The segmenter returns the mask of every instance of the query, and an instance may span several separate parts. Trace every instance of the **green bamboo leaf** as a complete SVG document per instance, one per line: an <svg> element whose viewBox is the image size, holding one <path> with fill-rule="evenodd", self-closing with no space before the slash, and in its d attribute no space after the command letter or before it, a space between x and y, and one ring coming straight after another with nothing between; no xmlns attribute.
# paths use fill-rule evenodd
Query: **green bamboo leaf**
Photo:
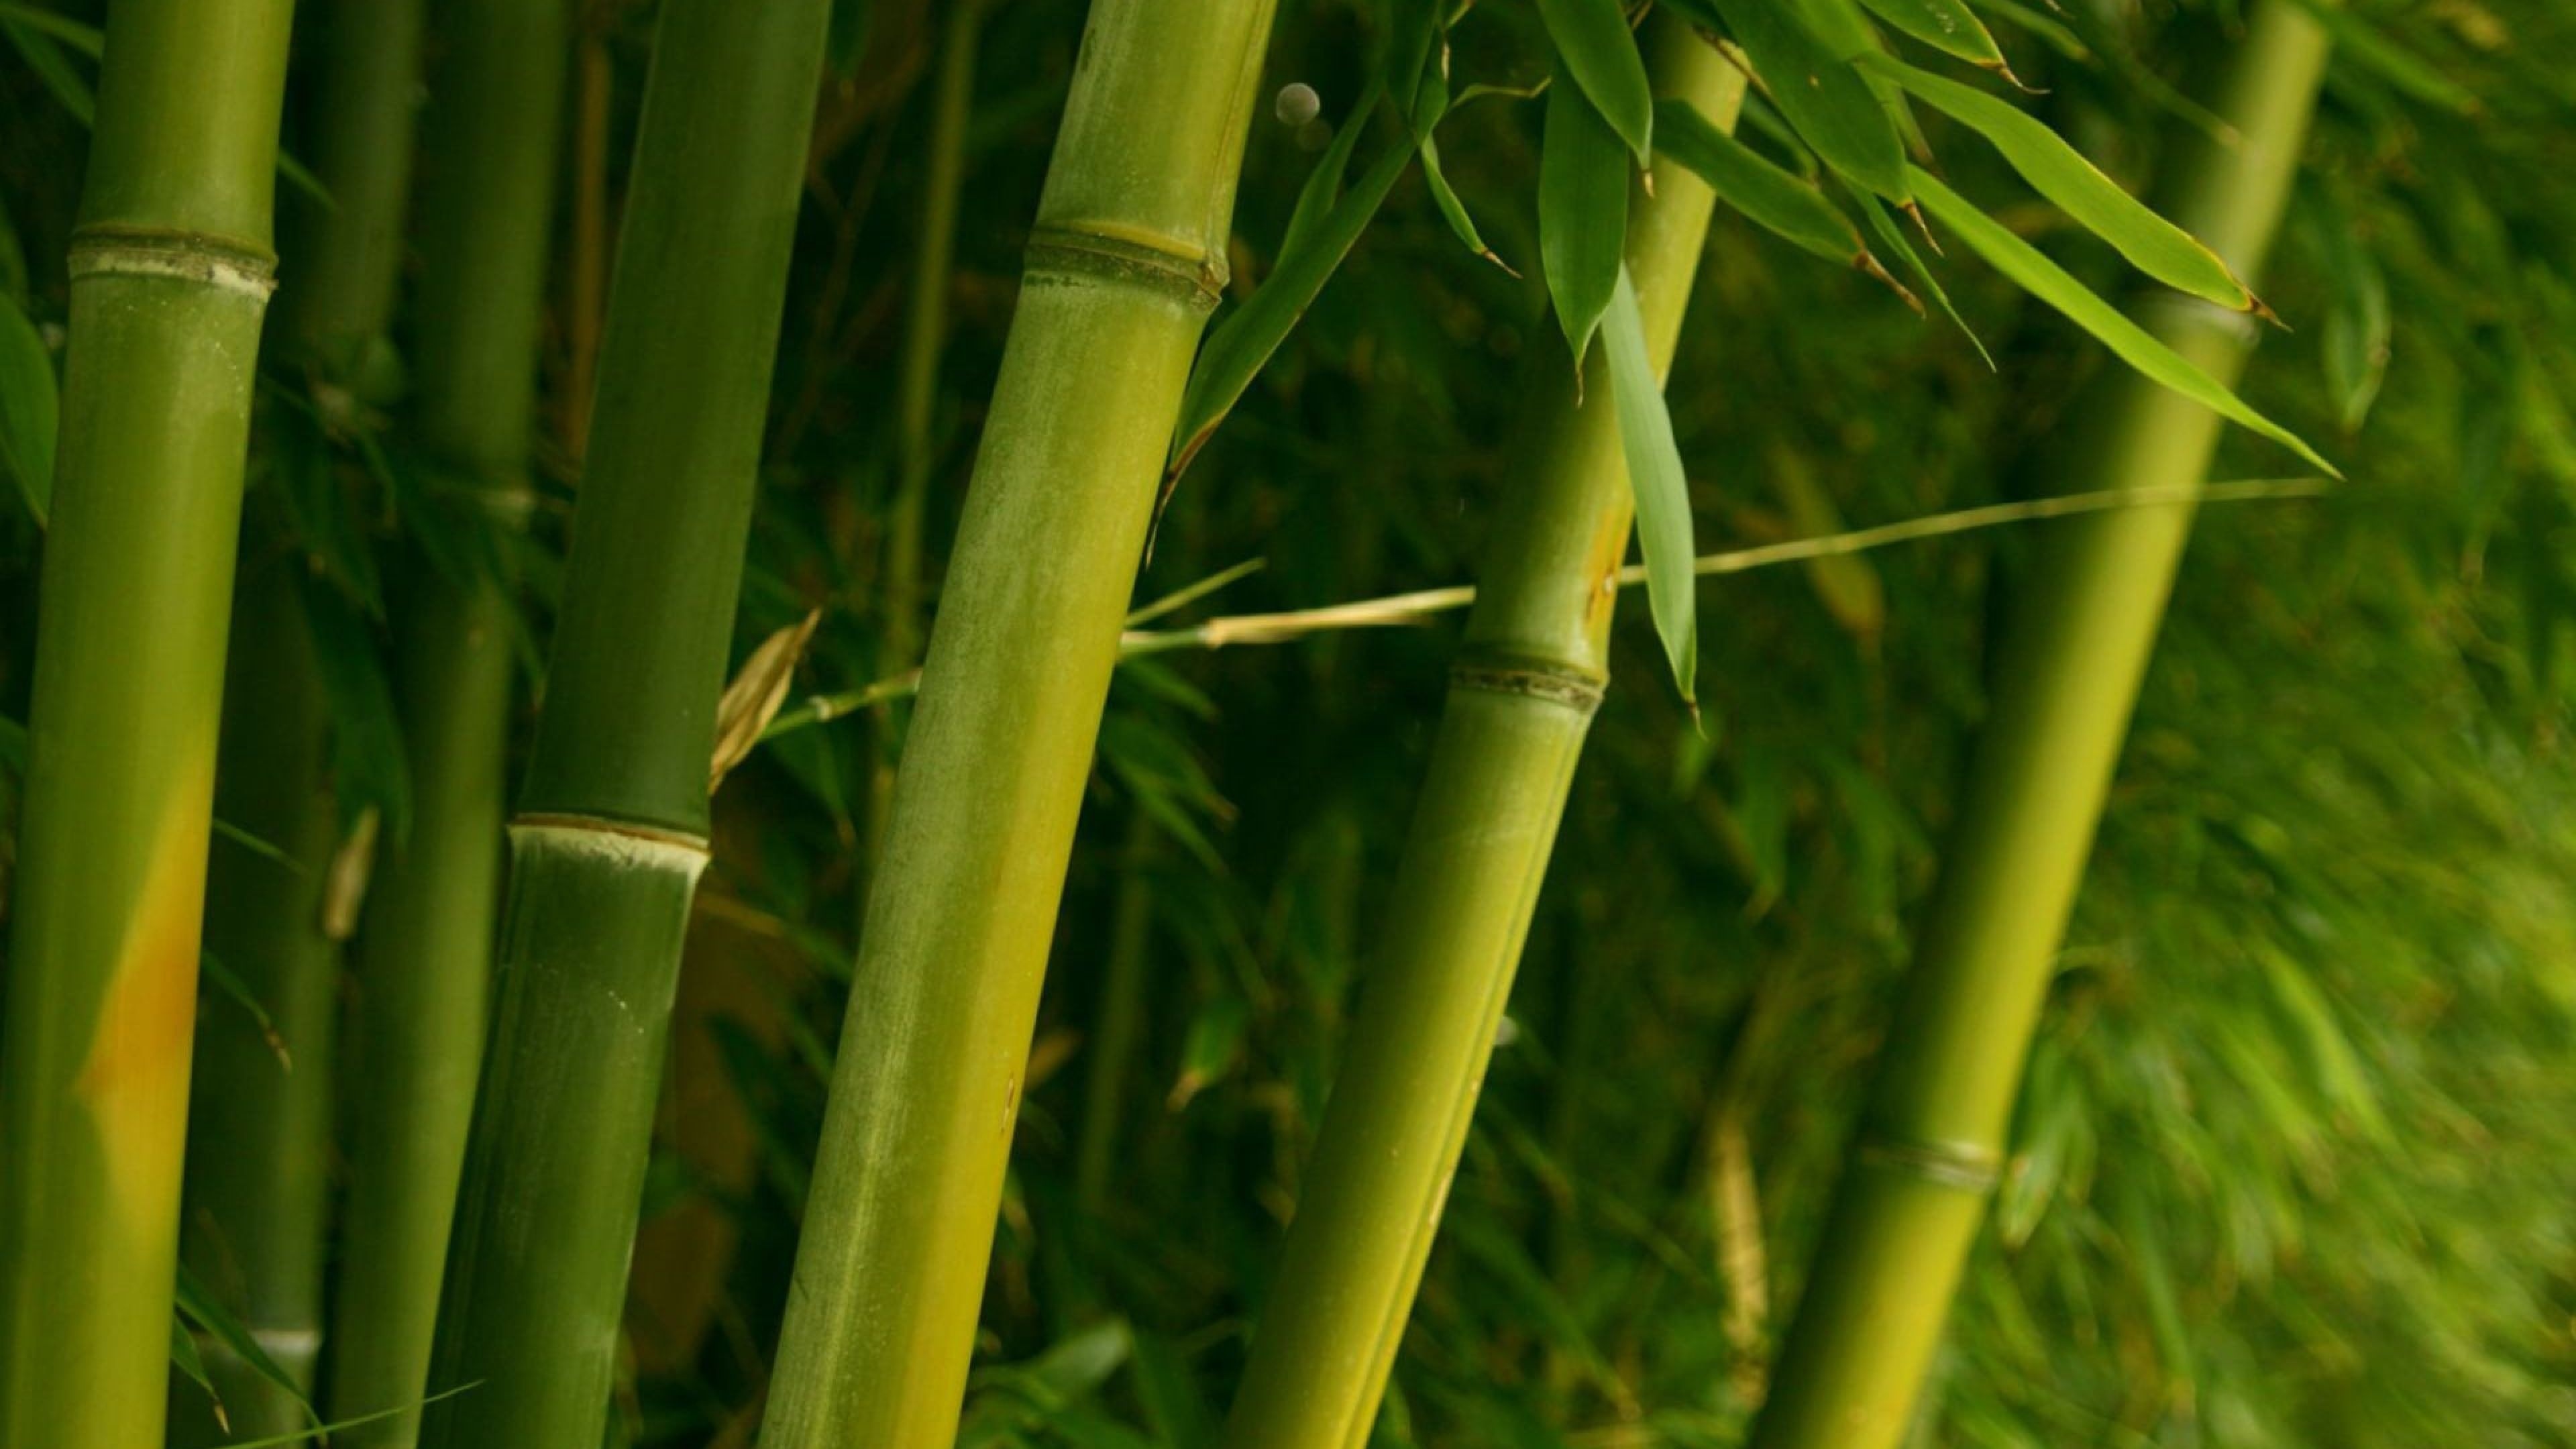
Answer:
<svg viewBox="0 0 2576 1449"><path fill-rule="evenodd" d="M1880 199L1847 178L1839 178L1882 243L1898 257L1916 284L1968 339L1990 371L1997 371L1994 359L1972 327L1957 310L1943 285Z"/></svg>
<svg viewBox="0 0 2576 1449"><path fill-rule="evenodd" d="M1353 109L1302 186L1278 252L1281 262L1307 248L1334 210L1340 198L1348 164L1367 119L1382 91L1373 85Z"/></svg>
<svg viewBox="0 0 2576 1449"><path fill-rule="evenodd" d="M1714 9L1751 61L1768 94L1799 134L1831 167L1901 205L1911 200L1902 143L1894 122L1860 72L1833 51L1800 14L1780 0L1713 0Z"/></svg>
<svg viewBox="0 0 2576 1449"><path fill-rule="evenodd" d="M32 516L41 527L48 519L60 394L50 355L38 330L14 300L0 294L0 472L8 473Z"/></svg>
<svg viewBox="0 0 2576 1449"><path fill-rule="evenodd" d="M175 1313L171 1323L171 1360L174 1367L187 1379L205 1392L212 1403L219 1428L229 1429L220 1398L210 1379L194 1339Z"/></svg>
<svg viewBox="0 0 2576 1449"><path fill-rule="evenodd" d="M1538 0L1539 12L1565 69L1642 167L1650 164L1654 111L1651 89L1643 62L1619 0Z"/></svg>
<svg viewBox="0 0 2576 1449"><path fill-rule="evenodd" d="M1878 54L1860 60L1864 71L1889 78L1922 101L1983 135L2025 180L2084 227L2114 247L2138 269L2169 286L2229 309L2271 315L2261 302L2214 251L2127 193L2042 122L1999 98Z"/></svg>
<svg viewBox="0 0 2576 1449"><path fill-rule="evenodd" d="M85 129L94 124L96 97L89 83L72 66L53 27L42 22L62 19L28 7L10 6L0 12L0 36L4 36L43 85Z"/></svg>
<svg viewBox="0 0 2576 1449"><path fill-rule="evenodd" d="M313 1424L321 1422L300 1387L183 1262L177 1266L174 1299L178 1316L221 1344L258 1375L283 1391Z"/></svg>
<svg viewBox="0 0 2576 1449"><path fill-rule="evenodd" d="M1333 205L1323 221L1311 225L1293 252L1284 250L1271 275L1253 297L1215 329L1201 351L1186 387L1165 482L1165 496L1320 292L1375 213L1415 152L1407 143L1390 149ZM1356 110L1345 127L1355 132L1366 119L1366 110Z"/></svg>
<svg viewBox="0 0 2576 1449"><path fill-rule="evenodd" d="M2402 94L2464 115L2480 110L2479 97L2343 6L2314 0L2294 0L2332 37L2338 54L2379 77Z"/></svg>
<svg viewBox="0 0 2576 1449"><path fill-rule="evenodd" d="M1231 1073L1240 1059L1250 1020L1249 1003L1240 996L1226 995L1208 1003L1192 1020L1186 1036L1180 1072L1166 1098L1167 1111L1178 1112L1186 1108L1199 1092Z"/></svg>
<svg viewBox="0 0 2576 1449"><path fill-rule="evenodd" d="M2320 258L2334 300L2324 321L2320 351L2327 384L2344 429L2355 431L2364 423L2379 391L2389 361L2392 324L2386 278L2376 260L2356 235L2348 211L2331 194L2319 193L2311 216Z"/></svg>
<svg viewBox="0 0 2576 1449"><path fill-rule="evenodd" d="M2238 396L2106 303L2035 248L1983 214L1930 174L1914 167L1912 177L1917 195L1930 213L1953 229L1981 256L2032 295L2073 320L2147 378L2287 447L2332 477L2344 475L2302 439L2246 405Z"/></svg>
<svg viewBox="0 0 2576 1449"><path fill-rule="evenodd" d="M1993 72L2019 85L1991 32L1963 0L1860 0L1869 10L1897 30L1951 56Z"/></svg>
<svg viewBox="0 0 2576 1449"><path fill-rule="evenodd" d="M304 578L304 612L332 718L332 776L344 833L369 807L379 811L385 838L398 843L407 839L411 808L410 774L400 720L375 636L345 593L320 578Z"/></svg>
<svg viewBox="0 0 2576 1449"><path fill-rule="evenodd" d="M1386 0L1383 33L1388 37L1381 80L1394 97L1400 110L1408 116L1416 114L1416 99L1435 40L1441 30L1442 0Z"/></svg>
<svg viewBox="0 0 2576 1449"><path fill-rule="evenodd" d="M1627 228L1628 164L1622 141L1579 88L1560 82L1548 94L1539 179L1539 213L1542 271L1579 375L1583 359L1615 290Z"/></svg>
<svg viewBox="0 0 2576 1449"><path fill-rule="evenodd" d="M1604 343L1626 465L1636 505L1637 530L1646 567L1650 608L1682 698L1696 710L1695 682L1697 655L1693 525L1685 475L1662 391L1648 352L1637 295L1623 266L1616 276L1614 298L1603 320Z"/></svg>
<svg viewBox="0 0 2576 1449"><path fill-rule="evenodd" d="M393 1419L467 1392L480 1386L481 1380L477 1380L442 1390L406 1404L324 1423L317 1422L311 1429L246 1440L228 1441L222 1449L283 1449L287 1446L328 1441L330 1436L352 1429Z"/></svg>
<svg viewBox="0 0 2576 1449"><path fill-rule="evenodd" d="M199 960L201 977L206 983L232 1002L247 1015L284 1071L293 1071L292 1055L272 1016L244 981L212 951L201 950Z"/></svg>
<svg viewBox="0 0 2576 1449"><path fill-rule="evenodd" d="M1657 151L1693 172L1723 200L1757 224L1813 254L1863 270L1913 300L1878 263L1849 219L1813 184L1777 166L1709 122L1697 109L1677 100L1659 103Z"/></svg>
<svg viewBox="0 0 2576 1449"><path fill-rule="evenodd" d="M1519 275L1486 244L1469 211L1446 178L1435 134L1436 126L1450 107L1449 84L1444 54L1427 63L1415 101L1409 112L1425 180L1453 233L1467 249L1515 276Z"/></svg>

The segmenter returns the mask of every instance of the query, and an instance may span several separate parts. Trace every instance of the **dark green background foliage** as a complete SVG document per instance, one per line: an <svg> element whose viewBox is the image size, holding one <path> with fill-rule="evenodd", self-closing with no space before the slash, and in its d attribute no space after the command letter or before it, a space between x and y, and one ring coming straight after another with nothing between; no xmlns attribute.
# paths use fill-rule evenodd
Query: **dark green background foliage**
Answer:
<svg viewBox="0 0 2576 1449"><path fill-rule="evenodd" d="M2369 0L2350 11L2291 224L2262 290L2292 327L2266 337L2245 392L2351 474L2323 499L2212 506L2186 566L2036 1049L1996 1216L1961 1295L1925 1445L2554 1445L2576 1437L2576 808L2569 735L2576 590L2576 184L2576 18L2552 0ZM1984 694L1985 642L2030 540L2005 528L1702 584L1701 734L1675 699L1640 597L1622 615L1618 661L1380 1432L1389 1445L1732 1445L1804 1270ZM1210 1445L1328 1087L1435 719L1452 624L1164 656L1121 672L1074 865L989 1293L970 1444ZM1413 175L1177 490L1140 602L1250 558L1266 565L1182 617L1296 608L1466 580L1531 389L1556 387L1533 204L1540 105L1501 96L1470 102L1441 131L1447 174L1511 274L1466 252ZM740 1235L694 1350L643 1355L617 1429L639 1444L738 1443L762 1392L842 994L884 719L862 715L764 747L718 795L718 850L687 969L679 1066L704 1073L689 1143L658 1156L638 1274L673 1293L708 1250L680 1221ZM1941 274L1998 370L1956 328L1722 214L1668 391L1705 551L2090 485L2044 462L2100 349L1961 256ZM738 648L823 608L800 689L853 689L887 673L872 569L896 473L892 401L943 4L852 0L837 21L782 353ZM994 0L984 21L937 434L932 539L953 523L1081 17L1074 0ZM1986 7L2037 111L2133 190L2151 179L2234 5L2071 0L2064 16ZM1265 277L1311 159L1374 72L1374 4L1285 4L1266 84L1311 84L1325 122L1257 118L1235 228L1237 295ZM24 51L0 63L0 289L57 342L82 131ZM2126 295L2116 256L2035 206L1983 148L1926 116L1949 179L2112 297ZM1547 69L1533 8L1483 0L1454 29L1453 85L1529 86ZM0 715L23 719L39 531L14 503L0 510ZM1109 958L1142 951L1141 1031L1114 1119L1085 1119ZM339 479L354 544L305 528L318 558L383 544L418 513L355 462ZM615 175L650 33L648 6L593 6L616 75ZM277 490L310 440L284 376L268 392L258 486ZM2213 476L2273 477L2296 460L2238 432ZM557 545L574 469L550 443L548 542ZM1074 1189L1086 1141L1111 1164L1104 1202ZM1757 105L1746 136L1788 160Z"/></svg>

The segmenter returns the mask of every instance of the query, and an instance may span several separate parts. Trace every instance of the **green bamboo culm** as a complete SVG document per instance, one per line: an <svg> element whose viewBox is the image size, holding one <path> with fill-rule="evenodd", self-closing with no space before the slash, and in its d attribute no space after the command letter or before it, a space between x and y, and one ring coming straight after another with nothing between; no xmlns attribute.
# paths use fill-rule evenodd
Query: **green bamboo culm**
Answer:
<svg viewBox="0 0 2576 1449"><path fill-rule="evenodd" d="M310 570L278 510L253 497L243 531L217 776L218 815L285 854L284 860L228 838L215 843L209 867L205 949L267 1013L267 1026L225 1001L198 1028L183 1200L182 1258L276 1363L310 1393L322 1334L339 949L325 923L325 893L343 822L329 779L329 704L305 603ZM307 0L301 14L318 81L309 119L313 166L332 204L297 196L286 207L286 282L277 299L268 352L305 372L327 411L365 386L359 375L382 355L400 278L420 46L420 0ZM230 1434L196 1388L179 1387L171 1429L174 1446L291 1432L310 1423L296 1399L210 1337L199 1345Z"/></svg>
<svg viewBox="0 0 2576 1449"><path fill-rule="evenodd" d="M413 807L408 835L383 847L354 957L347 1049L361 1069L345 1075L342 1117L347 1174L327 1358L325 1418L344 1422L409 1404L423 1395L483 1042L501 867L514 620L502 536L530 506L529 455L536 429L536 368L572 21L570 0L437 0L423 114L409 441L461 525L450 532L488 546L440 561L417 549L402 563L391 605L399 648L395 698L404 725ZM421 1417L412 1410L335 1434L346 1449L411 1449Z"/></svg>
<svg viewBox="0 0 2576 1449"><path fill-rule="evenodd" d="M764 415L829 10L828 0L785 0L748 8L721 0L669 0L659 18L612 289L587 459L533 757L511 830L511 872L494 985L498 994L449 1253L429 1388L474 1387L427 1409L420 1441L437 1449L598 1444L604 1432L625 1283L689 902L705 859L713 733L755 488Z"/></svg>
<svg viewBox="0 0 2576 1449"><path fill-rule="evenodd" d="M1232 202L1273 8L1272 0L1094 0L929 650L866 915L762 1441L772 1449L945 1449L956 1432L1042 975L1132 581L1181 395L1206 317L1222 292Z"/></svg>
<svg viewBox="0 0 2576 1449"><path fill-rule="evenodd" d="M1999 1172L2024 1062L2193 515L2187 503L2126 509L2045 524L1993 673L1995 688L1917 947L1913 969L1751 1443L1758 1449L1890 1449L1904 1440L1954 1292ZM2233 149L2199 140L2170 174L2158 209L2210 244L2244 278L2256 276L2288 198L2328 50L2324 30L2295 0L2263 0L2228 63L2212 108L2240 137ZM2108 375L2078 415L2091 420L2050 471L2086 488L2170 487L2201 482L2222 424L2214 414L2123 371ZM2157 299L2149 324L2163 340L2222 382L2240 376L2255 337L2250 321L2194 301Z"/></svg>
<svg viewBox="0 0 2576 1449"><path fill-rule="evenodd" d="M225 651L255 366L273 270L272 206L291 7L287 0L121 0L109 15L88 173L70 256L70 338L51 529L45 549L0 1083L0 1449L134 1449L162 1442L196 983Z"/></svg>
<svg viewBox="0 0 2576 1449"><path fill-rule="evenodd" d="M1222 1442L1230 1449L1359 1449L1368 1443L1458 1160L1584 740L1607 679L1616 576L1628 546L1634 509L1602 348L1591 349L1580 407L1559 349L1531 371L1533 433L1523 476L1505 496L1390 899L1392 916L1369 976ZM1661 160L1632 194L1626 254L1658 378L1670 366L1710 222L1714 194L1690 172ZM1742 73L1677 19L1655 16L1649 38L1654 88L1730 128L1743 93Z"/></svg>

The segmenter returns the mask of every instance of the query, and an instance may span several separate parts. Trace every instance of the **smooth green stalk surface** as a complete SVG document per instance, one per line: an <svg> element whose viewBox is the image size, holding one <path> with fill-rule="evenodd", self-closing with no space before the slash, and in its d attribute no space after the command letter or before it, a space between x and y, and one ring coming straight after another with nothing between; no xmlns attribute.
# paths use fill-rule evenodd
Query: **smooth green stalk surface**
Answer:
<svg viewBox="0 0 2576 1449"><path fill-rule="evenodd" d="M943 1449L955 1435L1044 967L1120 631L1169 436L1204 319L1222 289L1232 201L1273 0L1095 0L932 638L866 918L762 1441L773 1449Z"/></svg>
<svg viewBox="0 0 2576 1449"><path fill-rule="evenodd" d="M1607 680L1609 626L1634 510L1601 348L1587 362L1586 405L1578 406L1559 351L1531 372L1537 430L1526 473L1501 512L1392 895L1393 916L1369 977L1223 1441L1231 1449L1361 1449L1368 1441L1459 1157L1591 716ZM1714 193L1683 168L1661 162L1633 195L1625 257L1644 312L1650 357L1659 374L1670 365L1710 221ZM1659 18L1653 39L1656 89L1730 126L1742 94L1742 74L1677 21Z"/></svg>
<svg viewBox="0 0 2576 1449"><path fill-rule="evenodd" d="M162 1441L190 1056L219 711L251 397L271 269L271 209L290 14L288 0L122 0L109 16L89 170L70 260L70 345L41 595L5 1032L0 1039L0 1449L148 1449Z"/></svg>
<svg viewBox="0 0 2576 1449"><path fill-rule="evenodd" d="M328 771L329 705L303 603L304 562L272 511L253 507L244 540L218 767L219 815L290 856L292 866L227 840L211 856L205 947L270 1015L275 1048L249 1013L226 1006L205 1015L198 1032L184 1197L183 1260L308 1394L322 1342L338 946L325 932L324 891L341 825ZM349 395L389 326L399 279L420 49L420 0L308 0L303 11L319 78L309 120L316 172L335 204L289 206L288 281L278 297L272 353L306 370L327 410ZM221 1436L211 1408L193 1388L178 1389L174 1444L289 1432L309 1423L296 1399L209 1337L200 1346L232 1434Z"/></svg>
<svg viewBox="0 0 2576 1449"><path fill-rule="evenodd" d="M348 1165L328 1362L326 1418L347 1421L422 1397L482 1047L501 870L512 622L503 560L434 563L416 553L393 601L400 669L396 684L413 794L411 831L382 851L355 960L343 1118ZM438 44L423 117L412 441L453 506L489 534L514 524L528 502L527 461L535 430L536 366L571 24L571 0L441 0L435 15ZM335 1435L346 1449L409 1449L420 1433L417 1410Z"/></svg>
<svg viewBox="0 0 2576 1449"><path fill-rule="evenodd" d="M2001 1164L2022 1068L2191 521L2191 506L2172 503L2048 523L1996 665L1994 694L1875 1087L1752 1441L1760 1449L1890 1449L1902 1440ZM2214 108L2243 138L2234 151L2203 145L2173 172L2162 209L2252 279L2286 205L2327 49L2324 31L2294 0L2267 0L2232 58ZM2210 411L2123 372L2111 375L2084 412L2093 422L2053 472L2085 487L2156 487L2199 482L2222 425ZM2232 384L2252 347L2253 324L2205 303L2160 299L2151 324L2160 337L2213 376Z"/></svg>
<svg viewBox="0 0 2576 1449"><path fill-rule="evenodd" d="M784 0L750 8L715 0L671 0L662 10L616 262L596 406L535 752L512 831L512 867L496 980L499 997L461 1186L430 1387L478 1386L429 1408L421 1442L444 1449L600 1443L689 899L706 857L708 766L758 468L761 434L829 8L828 0Z"/></svg>

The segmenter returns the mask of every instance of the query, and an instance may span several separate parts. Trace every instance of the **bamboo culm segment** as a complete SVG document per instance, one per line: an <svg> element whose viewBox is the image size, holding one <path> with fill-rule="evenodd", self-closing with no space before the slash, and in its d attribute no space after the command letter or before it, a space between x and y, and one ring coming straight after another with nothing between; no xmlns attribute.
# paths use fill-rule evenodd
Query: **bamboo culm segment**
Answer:
<svg viewBox="0 0 2576 1449"><path fill-rule="evenodd" d="M689 901L706 856L708 762L749 524L767 396L829 10L828 0L743 7L720 0L673 0L662 8L611 293L587 462L534 754L511 834L511 873L495 982L498 997L454 1225L429 1387L479 1386L428 1408L420 1441L437 1449L598 1444L604 1431L619 1322Z"/></svg>
<svg viewBox="0 0 2576 1449"><path fill-rule="evenodd" d="M354 961L348 1051L365 1069L347 1076L342 1118L348 1162L323 1414L336 1423L408 1404L422 1397L482 1050L502 860L506 746L514 622L506 569L460 574L416 554L405 561L392 607L400 669L395 685L414 796L409 838L388 842L379 860ZM570 0L441 0L436 64L428 74L417 229L421 259L409 421L414 446L466 499L506 525L524 506L557 152L571 27ZM422 1417L414 1410L334 1435L348 1449L411 1449Z"/></svg>
<svg viewBox="0 0 2576 1449"><path fill-rule="evenodd" d="M956 1431L1038 995L1080 802L1157 481L1196 344L1225 277L1224 248L1273 0L1095 0L1049 176L892 799L890 824L867 912L762 1440L771 1449L945 1449Z"/></svg>
<svg viewBox="0 0 2576 1449"><path fill-rule="evenodd" d="M176 0L124 0L109 18L93 143L71 263L70 345L40 607L5 1032L0 1039L0 1447L26 1449L127 1449L162 1442L192 1026L225 646L255 364L271 274L271 204L289 25L287 0L209 7Z"/></svg>
<svg viewBox="0 0 2576 1449"><path fill-rule="evenodd" d="M2192 519L2188 503L2084 516L2047 524L1996 664L1996 687L1872 1095L1751 1442L1758 1449L1891 1449L1902 1441L2005 1151L2020 1075ZM2325 33L2293 0L2266 0L2232 58L2215 109L2243 138L2234 151L2200 144L2173 173L2160 209L2213 246L2242 277L2255 278L2286 203L2327 50ZM2171 487L2201 480L2221 427L2215 414L2122 372L2109 377L2085 411L2095 422L2051 472L2087 487ZM2244 320L2197 301L2158 301L2152 328L2198 366L2232 385L2249 354L2253 332Z"/></svg>
<svg viewBox="0 0 2576 1449"><path fill-rule="evenodd" d="M1391 898L1393 917L1369 977L1223 1440L1230 1449L1359 1449L1367 1443L1460 1154L1593 709L1607 680L1609 622L1632 521L1631 497L1601 349L1592 349L1580 408L1560 350L1530 373L1538 431L1526 473L1504 501ZM1714 193L1684 169L1662 162L1633 194L1625 256L1645 314L1651 358L1659 375L1669 367L1710 221ZM1655 88L1730 126L1742 94L1742 74L1677 20L1657 16L1652 37Z"/></svg>
<svg viewBox="0 0 2576 1449"><path fill-rule="evenodd" d="M223 1004L199 1025L183 1199L182 1259L308 1393L322 1336L339 949L324 928L324 886L342 825L328 770L329 707L304 603L306 568L282 519L254 503L244 531L217 777L220 816L289 854L293 868L227 841L211 859L204 946L267 1011L279 1044L275 1051L249 1013ZM316 173L335 203L288 205L288 283L277 299L269 352L307 370L319 395L350 389L389 325L400 274L420 44L421 0L307 0L302 11L320 82L311 115ZM209 1336L199 1346L231 1432L194 1387L177 1388L171 1442L182 1447L306 1428L304 1406Z"/></svg>

